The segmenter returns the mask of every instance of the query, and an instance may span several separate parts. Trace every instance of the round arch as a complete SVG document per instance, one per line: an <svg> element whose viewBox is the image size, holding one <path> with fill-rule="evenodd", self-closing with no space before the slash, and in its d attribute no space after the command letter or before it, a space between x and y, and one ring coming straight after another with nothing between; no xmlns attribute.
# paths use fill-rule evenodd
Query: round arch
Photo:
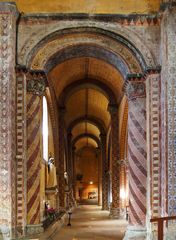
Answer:
<svg viewBox="0 0 176 240"><path fill-rule="evenodd" d="M113 91L104 83L98 80L94 79L87 79L81 80L83 79L79 80L78 80L65 87L65 88L61 94L59 98L59 103L60 107L64 107L67 99L68 99L68 97L72 95L74 92L84 88L91 88L95 89L99 91L109 100L109 104L115 106L113 105L117 105L117 103L115 95Z"/></svg>
<svg viewBox="0 0 176 240"><path fill-rule="evenodd" d="M71 132L74 127L78 124L82 122L87 122L92 124L96 126L99 130L101 134L106 134L106 130L103 122L99 119L93 116L87 115L89 116L82 116L78 118L71 122L69 126L68 127L68 132Z"/></svg>
<svg viewBox="0 0 176 240"><path fill-rule="evenodd" d="M111 52L115 53L124 65L123 61L127 64L130 70L130 73L134 73L134 67L130 68L130 58L132 61L134 66L136 62L137 62L142 71L136 71L139 72L144 71L147 67L156 66L152 55L148 48L142 43L140 39L138 39L137 36L133 36L133 38L137 38L136 41L130 37L129 32L125 38L123 32L119 30L120 34L115 31L98 27L83 26L85 27L79 27L75 28L71 27L58 30L48 35L43 37L33 48L28 54L27 59L27 65L33 68L44 69L49 62L53 55L57 53L66 47L75 45L80 44L86 44L95 43L99 46L103 47L104 43L104 49L109 50L109 54ZM86 39L83 36L86 34L91 36ZM135 46L134 42L141 43L137 45L140 49ZM128 51L128 54L124 54L124 51ZM69 37L73 41L68 41ZM76 37L80 39L76 42ZM74 38L71 38L74 34ZM111 42L111 44L108 43ZM57 64L57 62L54 63Z"/></svg>
<svg viewBox="0 0 176 240"><path fill-rule="evenodd" d="M100 140L95 136L93 134L83 133L85 134L81 134L76 137L72 140L72 145L73 147L76 143L78 141L82 138L90 138L94 140L97 144L97 145L100 149L101 143L100 145Z"/></svg>

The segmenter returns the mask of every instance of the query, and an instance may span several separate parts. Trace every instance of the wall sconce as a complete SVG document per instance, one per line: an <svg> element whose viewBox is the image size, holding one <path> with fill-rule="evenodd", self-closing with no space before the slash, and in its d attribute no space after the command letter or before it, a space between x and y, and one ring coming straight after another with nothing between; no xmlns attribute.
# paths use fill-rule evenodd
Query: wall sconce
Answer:
<svg viewBox="0 0 176 240"><path fill-rule="evenodd" d="M93 183L93 181L91 181L88 183L92 185Z"/></svg>

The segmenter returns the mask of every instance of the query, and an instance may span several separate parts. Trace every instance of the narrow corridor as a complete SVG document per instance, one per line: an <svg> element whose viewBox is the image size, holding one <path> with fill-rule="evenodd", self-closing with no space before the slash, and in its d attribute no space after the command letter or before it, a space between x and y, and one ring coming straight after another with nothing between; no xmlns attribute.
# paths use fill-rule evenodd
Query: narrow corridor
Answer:
<svg viewBox="0 0 176 240"><path fill-rule="evenodd" d="M80 205L73 213L71 219L71 227L67 227L67 220L65 223L63 227L50 238L50 240L60 240L58 239L65 240L109 240L114 239L118 240L122 240L123 238L126 227L127 224L125 220L118 220L110 219L109 216L109 212L107 211L103 211L100 209L102 208L95 205Z"/></svg>

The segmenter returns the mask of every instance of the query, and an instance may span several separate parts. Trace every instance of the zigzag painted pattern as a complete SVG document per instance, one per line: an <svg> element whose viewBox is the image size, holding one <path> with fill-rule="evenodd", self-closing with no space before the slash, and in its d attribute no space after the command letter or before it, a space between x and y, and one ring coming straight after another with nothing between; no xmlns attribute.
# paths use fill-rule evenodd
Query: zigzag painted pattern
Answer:
<svg viewBox="0 0 176 240"><path fill-rule="evenodd" d="M40 115L40 97L36 95L30 94L28 92L27 97L27 155L28 153L27 160L27 220L28 224L38 224L40 220L40 194L39 196L40 188L40 173L39 175L40 169Z"/></svg>
<svg viewBox="0 0 176 240"><path fill-rule="evenodd" d="M146 213L146 192L147 170L146 162L147 158L146 147L146 121L145 98L140 98L129 102L129 106L128 127L129 127L128 132L128 146L129 168L129 184L130 182L129 189L129 221L131 225L145 225Z"/></svg>

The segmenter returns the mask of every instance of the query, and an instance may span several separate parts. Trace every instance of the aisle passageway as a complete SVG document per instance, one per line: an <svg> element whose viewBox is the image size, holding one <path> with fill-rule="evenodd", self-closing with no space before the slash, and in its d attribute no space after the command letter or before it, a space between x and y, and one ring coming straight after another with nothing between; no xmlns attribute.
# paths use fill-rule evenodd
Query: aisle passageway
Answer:
<svg viewBox="0 0 176 240"><path fill-rule="evenodd" d="M64 226L62 227L60 231L56 232L51 238L52 240L56 240L60 239L65 240L108 240L114 239L119 240L123 239L124 234L126 227L127 224L125 220L120 220L110 219L109 216L109 212L107 211L103 211L102 212L101 207L94 205L81 205L73 212L71 220L71 227L67 227L67 221L66 221Z"/></svg>

